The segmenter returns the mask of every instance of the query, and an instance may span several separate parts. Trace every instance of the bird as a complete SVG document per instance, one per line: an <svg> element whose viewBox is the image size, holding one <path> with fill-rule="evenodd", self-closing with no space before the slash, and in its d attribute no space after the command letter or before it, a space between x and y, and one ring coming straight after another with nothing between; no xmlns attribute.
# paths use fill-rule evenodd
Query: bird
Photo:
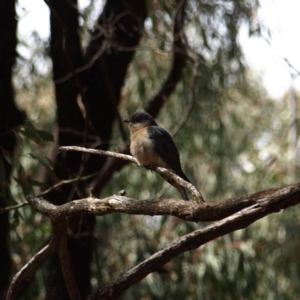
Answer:
<svg viewBox="0 0 300 300"><path fill-rule="evenodd" d="M132 114L129 120L125 120L122 122L128 123L128 127L130 132L130 152L137 160L140 166L142 166L152 170L155 167L162 167L172 171L181 178L190 183L190 181L182 170L179 153L177 148L172 138L168 132L157 124L150 114L143 111L139 111ZM168 182L175 187L182 196L184 200L189 200L186 192L184 188L174 181L170 181L167 175L160 175Z"/></svg>

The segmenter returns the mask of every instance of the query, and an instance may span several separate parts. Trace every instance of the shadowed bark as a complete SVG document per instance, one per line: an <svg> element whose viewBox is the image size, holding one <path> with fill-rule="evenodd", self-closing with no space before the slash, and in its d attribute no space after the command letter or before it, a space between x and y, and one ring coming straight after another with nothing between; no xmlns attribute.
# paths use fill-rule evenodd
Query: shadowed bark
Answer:
<svg viewBox="0 0 300 300"><path fill-rule="evenodd" d="M123 85L128 65L132 58L140 38L140 28L143 24L146 9L144 1L121 1L111 0L107 1L99 20L85 55L83 55L79 33L77 2L65 0L46 0L51 12L51 54L53 62L53 78L55 83L55 88L57 108L57 120L59 129L69 129L59 131L58 146L77 145L89 145L96 142L88 138L88 134L98 135L101 140L109 140L111 136L113 123L117 115L117 106L120 100L120 90ZM82 298L86 296L90 288L90 267L93 240L91 235L86 235L76 239L69 239L68 243L72 268ZM55 160L55 173L58 181L67 179L72 176L90 174L99 170L105 162L105 157L85 156L80 153L72 153L65 155L59 153ZM51 299L69 299L59 261L59 257L55 254L50 267L50 274L47 297ZM63 186L47 195L48 200L56 204L61 204L85 195L87 189L82 182L76 191L72 186ZM68 226L72 233L77 234L81 232L92 232L95 221L94 216L79 215L68 219ZM101 144L98 148L107 150L108 144ZM78 99L84 106L84 111L78 106ZM104 28L106 32L100 32L98 28ZM82 135L75 134L79 131Z"/></svg>
<svg viewBox="0 0 300 300"><path fill-rule="evenodd" d="M11 199L8 195L9 191L9 183L12 165L4 158L2 151L6 151L9 155L13 155L16 144L16 139L13 130L24 122L25 114L16 108L14 101L14 96L12 80L12 68L15 62L16 54L16 35L17 21L15 9L15 1L9 0L0 1L0 170L2 175L0 185L1 194L0 199L0 208L7 206L7 199ZM6 290L9 286L11 266L11 259L8 246L9 238L9 233L8 212L0 214L0 299L5 299Z"/></svg>

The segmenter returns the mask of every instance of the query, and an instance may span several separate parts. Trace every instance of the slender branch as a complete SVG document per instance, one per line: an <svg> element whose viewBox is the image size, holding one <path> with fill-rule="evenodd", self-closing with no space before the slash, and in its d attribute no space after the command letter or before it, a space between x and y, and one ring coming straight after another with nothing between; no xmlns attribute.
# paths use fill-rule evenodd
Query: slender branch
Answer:
<svg viewBox="0 0 300 300"><path fill-rule="evenodd" d="M55 189L64 185L75 183L83 181L85 181L92 178L96 176L96 173L85 176L78 176L72 179L64 180L62 180L56 184L45 190L37 196L42 196L50 192ZM0 212L1 214L1 209Z"/></svg>
<svg viewBox="0 0 300 300"><path fill-rule="evenodd" d="M22 203L15 205L11 206L3 207L5 208L0 208L0 214L1 214L8 211L15 210L17 209L25 206L29 204L27 203Z"/></svg>
<svg viewBox="0 0 300 300"><path fill-rule="evenodd" d="M80 295L72 273L69 255L67 247L67 232L66 221L64 215L48 213L56 207L56 206L39 197L35 197L33 201L28 201L32 206L50 218L52 226L52 235L49 244L47 245L32 257L30 260L13 278L8 291L6 300L13 300L18 299L24 289L27 285L28 281L33 281L36 272L45 261L47 259L54 253L58 251L63 272L70 299L80 299Z"/></svg>
<svg viewBox="0 0 300 300"><path fill-rule="evenodd" d="M93 154L108 156L125 160L136 164L139 165L139 164L135 158L130 155L122 154L109 151L100 150L92 149L88 149L83 147L73 146L63 146L59 148L59 151L75 151L88 153ZM200 203L204 202L204 200L200 192L190 183L184 180L180 177L175 174L171 171L164 168L159 167L155 167L153 170L162 175L167 175L168 179L173 181L178 182L177 183L191 191L191 192L195 197L196 201L200 204Z"/></svg>
<svg viewBox="0 0 300 300"><path fill-rule="evenodd" d="M95 177L96 173L90 175L78 177L71 179L67 180L63 180L54 185L49 188L45 190L36 197L38 197L42 196L50 192L55 189L64 185L70 184L87 180L91 178ZM8 211L15 210L28 205L27 201L26 203L21 203L16 205L4 207L5 208L0 208L0 214L1 214Z"/></svg>

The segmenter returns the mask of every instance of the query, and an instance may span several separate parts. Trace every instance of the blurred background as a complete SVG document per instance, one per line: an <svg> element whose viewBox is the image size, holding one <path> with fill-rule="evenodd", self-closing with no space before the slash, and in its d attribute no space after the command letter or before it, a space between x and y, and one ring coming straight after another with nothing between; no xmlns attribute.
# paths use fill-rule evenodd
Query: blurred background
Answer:
<svg viewBox="0 0 300 300"><path fill-rule="evenodd" d="M12 276L50 239L51 227L48 219L27 206L25 196L38 194L63 180L93 176L84 181L76 180L46 194L45 198L57 204L84 197L91 186L95 186L96 196L103 198L125 189L129 197L142 200L155 197L178 198L177 191L155 173L111 160L67 153L63 155L57 153L58 145L78 145L128 153L129 136L127 128L119 121L137 110L147 110L155 116L158 123L171 133L180 153L183 170L187 176L199 189L207 201L218 201L296 182L299 175L299 97L300 43L297 37L300 20L298 16L300 5L297 1L204 0L194 1L119 1L115 0L43 1L21 0L14 4L0 4L4 22L0 47L1 81L0 143L2 151L0 165L0 205L9 209L0 215L2 230L0 237L2 256L0 275L2 300ZM121 299L300 299L299 207L293 207L279 213L268 216L245 229L234 232L178 257L165 266L166 274L153 273L125 292ZM101 217L80 217L69 220L70 245L74 271L83 298L181 236L205 225L185 222L173 217L130 216L123 214L114 214ZM57 257L53 257L36 273L36 280L25 289L21 299L68 299ZM162 88L171 76L170 94ZM8 49L13 32L16 38Z"/></svg>

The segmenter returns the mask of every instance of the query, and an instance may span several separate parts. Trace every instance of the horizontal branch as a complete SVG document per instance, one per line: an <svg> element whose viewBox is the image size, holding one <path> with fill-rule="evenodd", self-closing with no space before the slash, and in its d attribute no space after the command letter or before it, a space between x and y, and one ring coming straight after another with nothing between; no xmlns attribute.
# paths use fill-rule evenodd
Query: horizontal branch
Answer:
<svg viewBox="0 0 300 300"><path fill-rule="evenodd" d="M169 215L178 217L184 220L197 222L202 221L215 221L220 220L254 204L259 204L268 201L274 206L274 211L279 211L289 206L298 204L300 201L300 182L286 187L266 190L261 192L241 197L224 200L220 202L206 202L199 206L195 201L187 201L176 199L158 199L138 200L122 196L115 195L102 199L98 199L93 197L77 200L58 206L54 205L39 197L27 197L27 200L32 206L52 220L64 216L69 216L83 213L101 216L107 214L119 212L135 215Z"/></svg>
<svg viewBox="0 0 300 300"><path fill-rule="evenodd" d="M86 153L112 157L128 161L136 164L139 165L138 161L133 157L134 156L114 152L95 149L90 149L82 147L74 146L63 146L59 148L59 151L71 151L84 152ZM167 176L170 180L175 181L175 182L191 191L191 193L195 196L195 200L199 203L197 204L201 204L205 201L204 200L200 192L190 183L184 180L169 170L160 167L156 167L156 168L152 170L155 171L161 175Z"/></svg>

